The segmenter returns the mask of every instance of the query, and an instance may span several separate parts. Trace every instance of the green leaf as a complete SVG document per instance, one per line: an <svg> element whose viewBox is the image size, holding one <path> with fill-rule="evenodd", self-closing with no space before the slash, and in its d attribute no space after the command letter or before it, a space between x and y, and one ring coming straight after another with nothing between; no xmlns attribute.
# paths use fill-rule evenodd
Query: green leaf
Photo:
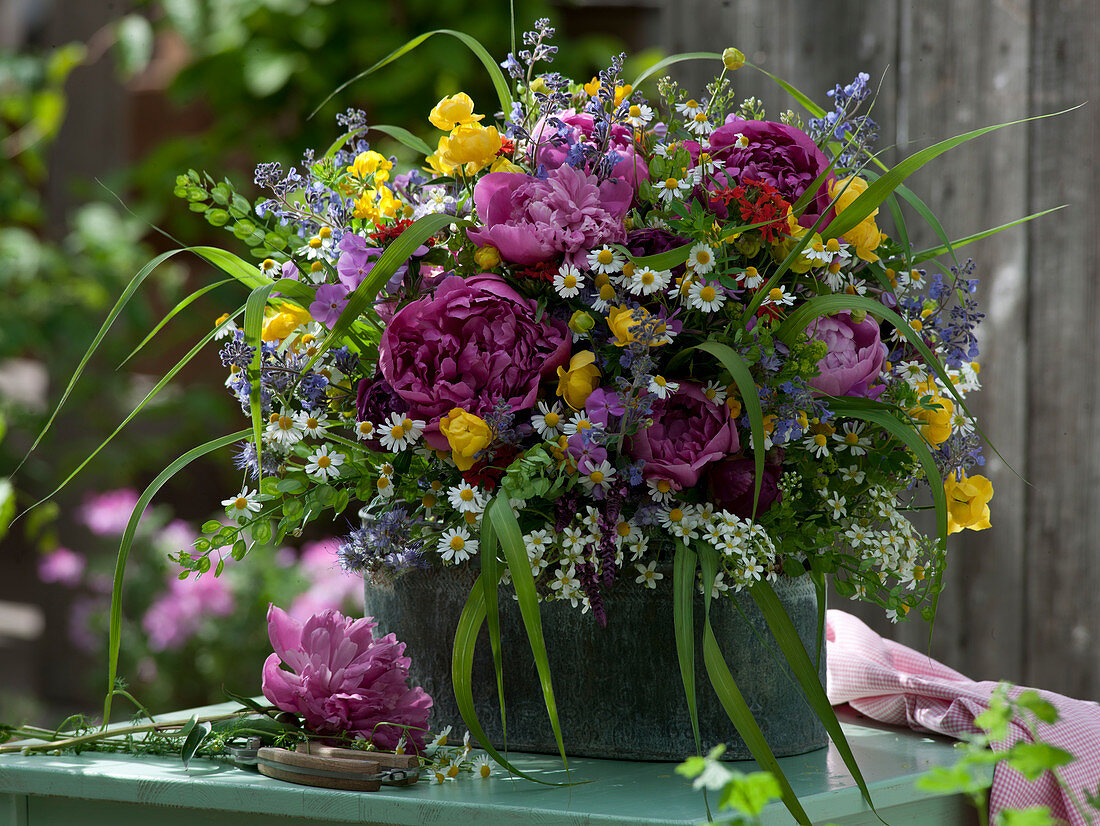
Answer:
<svg viewBox="0 0 1100 826"><path fill-rule="evenodd" d="M248 379L250 383L249 406L252 425L252 438L256 451L256 465L260 474L259 482L262 483L262 430L263 426L261 404L262 347L261 336L265 307L275 284L270 283L254 288L246 300L243 331L245 344L254 348L253 358L247 370Z"/></svg>
<svg viewBox="0 0 1100 826"><path fill-rule="evenodd" d="M185 453L170 464L154 479L137 500L121 539L115 567L110 610L108 649L107 695L104 702L103 729L108 726L117 675L122 626L122 590L126 564L138 525L145 510L161 487L178 472L196 459L241 440L249 435L249 430L241 430L207 442Z"/></svg>
<svg viewBox="0 0 1100 826"><path fill-rule="evenodd" d="M1073 761L1076 757L1071 753L1047 742L1018 742L1006 754L1005 761L1029 781L1037 780L1046 771L1056 769Z"/></svg>
<svg viewBox="0 0 1100 826"><path fill-rule="evenodd" d="M1039 693L1031 688L1020 693L1014 700L1016 705L1031 712L1041 721L1048 724L1053 724L1060 718L1055 706L1041 697Z"/></svg>
<svg viewBox="0 0 1100 826"><path fill-rule="evenodd" d="M490 519L482 519L479 549L482 573L479 579L483 585L486 610L486 618L496 680L502 727L505 734L504 748L507 753L507 722L503 681L503 673L498 596L498 587L504 568L497 557L498 544L495 530Z"/></svg>
<svg viewBox="0 0 1100 826"><path fill-rule="evenodd" d="M425 156L433 154L433 150L426 142L408 130L401 127L388 125L370 125L370 131L380 132L394 138L407 147Z"/></svg>
<svg viewBox="0 0 1100 826"><path fill-rule="evenodd" d="M309 116L311 118L336 95L355 82L369 75L411 51L436 34L446 34L463 42L483 64L488 72L501 106L501 111L507 116L512 110L512 100L508 83L496 61L478 40L463 32L447 29L439 29L422 34L412 39L367 69L337 87Z"/></svg>
<svg viewBox="0 0 1100 826"><path fill-rule="evenodd" d="M681 541L677 539L673 564L673 619L677 655L697 753L701 756L702 750L695 678L695 642L693 608L697 561L696 554Z"/></svg>
<svg viewBox="0 0 1100 826"><path fill-rule="evenodd" d="M756 385L747 364L741 356L728 345L715 341L706 341L693 348L706 352L715 357L730 374L740 393L742 405L749 419L752 436L752 444L758 448L753 450L755 475L752 517L755 517L762 485L765 451L761 449L764 444L764 426L762 410Z"/></svg>
<svg viewBox="0 0 1100 826"><path fill-rule="evenodd" d="M544 703L563 763L568 771L568 765L557 712L534 580L520 527L507 500L497 495L486 508L482 518L491 520L510 572L520 611L541 685Z"/></svg>
<svg viewBox="0 0 1100 826"><path fill-rule="evenodd" d="M1053 826L1064 821L1055 821L1048 806L1034 806L1023 809L1004 809L998 814L997 826Z"/></svg>
<svg viewBox="0 0 1100 826"><path fill-rule="evenodd" d="M827 238L839 237L855 227L893 192L901 182L932 160L951 149L976 138L1005 127L1068 113L1079 107L1073 107L1060 111L980 128L937 143L915 153L897 164L872 183L839 215L830 224L821 234Z"/></svg>
<svg viewBox="0 0 1100 826"><path fill-rule="evenodd" d="M181 747L181 757L185 771L188 768L191 761L200 747L212 731L213 727L209 721L195 724L188 732Z"/></svg>
<svg viewBox="0 0 1100 826"><path fill-rule="evenodd" d="M16 504L16 495L14 487L9 478L0 478L0 539L2 539L8 532L12 520L15 514Z"/></svg>
<svg viewBox="0 0 1100 826"><path fill-rule="evenodd" d="M989 237L1007 229L1012 228L1039 217L1064 209L1068 205L1061 205L1056 207L1037 212L993 228L958 239L950 243L930 248L917 252L913 257L912 264L916 265L935 258L948 252L953 254L953 250L967 245L973 242Z"/></svg>
<svg viewBox="0 0 1100 826"><path fill-rule="evenodd" d="M678 63L693 60L713 60L722 61L722 55L714 52L677 53L659 61L638 75L631 85L635 90L647 79Z"/></svg>
<svg viewBox="0 0 1100 826"><path fill-rule="evenodd" d="M950 794L961 793L969 795L984 793L989 785L989 779L985 771L976 766L961 762L949 767L936 767L916 779L915 784L918 789L936 794Z"/></svg>
<svg viewBox="0 0 1100 826"><path fill-rule="evenodd" d="M877 813L868 788L849 744L819 678L817 670L805 648L790 617L780 601L770 582L764 579L749 586L750 593L760 609L792 672L799 683L810 706L825 727L833 746L837 751L851 774L868 806Z"/></svg>
<svg viewBox="0 0 1100 826"><path fill-rule="evenodd" d="M265 713L266 709L256 701L249 697L237 694L222 686L222 690L228 699L239 703L250 710L261 713Z"/></svg>

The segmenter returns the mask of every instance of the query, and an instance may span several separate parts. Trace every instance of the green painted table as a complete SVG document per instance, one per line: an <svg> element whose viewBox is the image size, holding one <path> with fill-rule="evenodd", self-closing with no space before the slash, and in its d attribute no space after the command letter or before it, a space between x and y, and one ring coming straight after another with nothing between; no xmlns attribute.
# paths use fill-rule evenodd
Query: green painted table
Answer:
<svg viewBox="0 0 1100 826"><path fill-rule="evenodd" d="M673 771L675 764L626 762L577 758L569 762L573 780L594 781L579 786L551 788L504 776L484 780L466 777L437 786L426 783L369 793L330 791L280 782L212 760L195 760L186 771L178 759L90 753L82 756L0 755L0 826L37 826L77 824L123 826L206 824L213 826L318 826L322 824L538 824L542 826L625 826L693 824L705 819L702 795ZM914 779L931 767L952 764L958 757L949 740L847 720L844 727L880 813L891 826L923 824L942 826L977 823L975 813L960 796L931 796L914 789ZM833 747L780 761L813 822L863 826L879 823L865 805ZM518 767L550 781L566 779L560 760L546 756L512 755ZM794 822L780 805L771 806L762 821L769 826ZM755 763L730 764L750 772ZM164 719L190 716L187 711Z"/></svg>

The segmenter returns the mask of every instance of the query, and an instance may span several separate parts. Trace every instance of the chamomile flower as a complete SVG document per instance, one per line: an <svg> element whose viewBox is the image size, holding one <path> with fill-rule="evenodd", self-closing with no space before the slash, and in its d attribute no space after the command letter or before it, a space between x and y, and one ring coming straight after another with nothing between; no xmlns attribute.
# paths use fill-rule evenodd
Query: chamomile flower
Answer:
<svg viewBox="0 0 1100 826"><path fill-rule="evenodd" d="M734 134L734 140L731 145L740 148L746 148L749 146L750 142L749 138L743 133L739 132Z"/></svg>
<svg viewBox="0 0 1100 826"><path fill-rule="evenodd" d="M223 327L215 333L214 340L219 340L224 338L233 336L239 329L237 325L232 319L229 313L224 313L215 320L214 324L215 328L224 323Z"/></svg>
<svg viewBox="0 0 1100 826"><path fill-rule="evenodd" d="M691 248L687 261L687 266L697 274L704 275L712 271L715 265L715 256L711 247L704 243L699 243Z"/></svg>
<svg viewBox="0 0 1100 826"><path fill-rule="evenodd" d="M559 403L556 402L550 405L543 401L538 401L538 412L531 417L531 424L540 436L548 440L553 440L561 433L563 424L561 415L562 411Z"/></svg>
<svg viewBox="0 0 1100 826"><path fill-rule="evenodd" d="M314 409L305 414L301 420L302 426L305 436L313 438L318 438L322 436L324 431L324 427L328 421L327 416L325 411L318 409Z"/></svg>
<svg viewBox="0 0 1100 826"><path fill-rule="evenodd" d="M306 244L297 250L297 254L311 261L320 260L326 260L331 256L333 247L334 246L330 229L326 235L319 234L310 238ZM326 231L329 228L321 228Z"/></svg>
<svg viewBox="0 0 1100 826"><path fill-rule="evenodd" d="M826 458L831 454L828 445L829 438L823 433L809 434L803 441L803 446L813 455L818 458Z"/></svg>
<svg viewBox="0 0 1100 826"><path fill-rule="evenodd" d="M222 501L222 505L225 506L229 516L238 519L245 519L252 513L259 512L262 508L258 492L249 490L245 488L236 496Z"/></svg>
<svg viewBox="0 0 1100 826"><path fill-rule="evenodd" d="M789 306L794 304L794 296L787 291L785 287L776 287L771 289L763 301L762 306L768 305L773 306Z"/></svg>
<svg viewBox="0 0 1100 826"><path fill-rule="evenodd" d="M724 305L726 298L724 290L707 283L702 278L693 281L689 290L688 302L691 307L707 313L717 312Z"/></svg>
<svg viewBox="0 0 1100 826"><path fill-rule="evenodd" d="M483 779L490 778L493 768L492 762L487 754L481 754L472 760L472 771L474 776Z"/></svg>
<svg viewBox="0 0 1100 826"><path fill-rule="evenodd" d="M618 273L622 269L625 259L621 252L613 249L609 245L605 245L589 252L586 259L590 269L594 272L611 274Z"/></svg>
<svg viewBox="0 0 1100 826"><path fill-rule="evenodd" d="M647 486L649 490L650 497L656 504L669 504L678 488L670 480L661 478L652 478L647 480Z"/></svg>
<svg viewBox="0 0 1100 826"><path fill-rule="evenodd" d="M267 439L285 448L294 445L304 437L305 432L301 415L285 410L280 415L272 414L265 431Z"/></svg>
<svg viewBox="0 0 1100 826"><path fill-rule="evenodd" d="M562 432L566 435L570 436L587 431L592 432L598 429L598 426L593 423L588 417L586 413L582 411L574 414L566 424L562 425Z"/></svg>
<svg viewBox="0 0 1100 826"><path fill-rule="evenodd" d="M906 382L911 388L916 389L925 384L928 379L928 371L923 363L915 360L910 360L900 363L895 369L896 374Z"/></svg>
<svg viewBox="0 0 1100 826"><path fill-rule="evenodd" d="M654 375L651 379L648 385L648 390L660 399L665 399L676 392L680 385L676 382L670 382L660 375Z"/></svg>
<svg viewBox="0 0 1100 826"><path fill-rule="evenodd" d="M713 157L709 152L701 152L692 171L694 175L696 183L700 183L705 175L712 175L721 169L721 165Z"/></svg>
<svg viewBox="0 0 1100 826"><path fill-rule="evenodd" d="M711 402L716 405L721 405L727 400L727 391L724 385L717 381L710 381L704 386L702 391L705 397Z"/></svg>
<svg viewBox="0 0 1100 826"><path fill-rule="evenodd" d="M660 201L666 204L668 204L681 197L687 192L690 186L689 181L670 177L653 183L653 187Z"/></svg>
<svg viewBox="0 0 1100 826"><path fill-rule="evenodd" d="M838 492L833 492L826 498L825 503L828 509L831 509L832 519L840 519L847 515L846 502L846 497L842 496Z"/></svg>
<svg viewBox="0 0 1100 826"><path fill-rule="evenodd" d="M366 420L363 420L356 423L354 430L357 439L362 440L366 440L373 439L377 433L374 424Z"/></svg>
<svg viewBox="0 0 1100 826"><path fill-rule="evenodd" d="M392 413L389 420L379 428L378 440L386 450L396 452L403 450L418 439L427 423L421 420L414 420L401 413Z"/></svg>
<svg viewBox="0 0 1100 826"><path fill-rule="evenodd" d="M581 475L580 480L585 489L590 492L596 489L604 490L609 483L615 478L615 470L608 460L604 460L597 465L593 466L589 472Z"/></svg>
<svg viewBox="0 0 1100 826"><path fill-rule="evenodd" d="M643 128L653 119L653 110L648 105L642 104L631 104L626 112L626 122L637 128Z"/></svg>
<svg viewBox="0 0 1100 826"><path fill-rule="evenodd" d="M664 578L663 574L655 570L656 566L656 561L651 561L646 565L639 563L635 563L635 567L639 574L636 578L635 583L644 585L647 589L656 589L658 581Z"/></svg>
<svg viewBox="0 0 1100 826"><path fill-rule="evenodd" d="M466 561L472 556L476 554L478 549L478 541L472 538L466 527L450 528L442 533L437 543L437 550L445 563L459 564Z"/></svg>
<svg viewBox="0 0 1100 826"><path fill-rule="evenodd" d="M329 444L322 444L315 452L308 457L308 461L304 468L307 475L320 477L323 482L331 478L336 478L340 476L340 467L346 458L344 454L336 452L330 452Z"/></svg>
<svg viewBox="0 0 1100 826"><path fill-rule="evenodd" d="M695 521L683 508L675 504L663 510L658 513L658 523L679 538L683 539L696 538Z"/></svg>
<svg viewBox="0 0 1100 826"><path fill-rule="evenodd" d="M836 449L840 451L847 450L854 456L861 456L866 454L870 444L870 440L862 436L865 427L865 423L846 422L842 427L843 433L837 433L832 437L838 444Z"/></svg>
<svg viewBox="0 0 1100 826"><path fill-rule="evenodd" d="M382 473L376 481L375 487L378 492L384 499L388 499L392 498L395 492L395 488L393 484L391 476Z"/></svg>
<svg viewBox="0 0 1100 826"><path fill-rule="evenodd" d="M705 112L706 106L693 99L676 104L675 108L678 113L689 119L694 117L698 114Z"/></svg>
<svg viewBox="0 0 1100 826"><path fill-rule="evenodd" d="M953 415L951 419L951 433L963 436L969 436L974 432L975 428L974 422L966 412L958 409Z"/></svg>
<svg viewBox="0 0 1100 826"><path fill-rule="evenodd" d="M685 128L694 135L699 136L706 136L711 134L714 130L714 124L709 120L704 112L699 112L685 122Z"/></svg>
<svg viewBox="0 0 1100 826"><path fill-rule="evenodd" d="M486 504L485 495L476 487L466 483L450 488L447 494L449 502L454 509L462 513L479 513L483 511Z"/></svg>
<svg viewBox="0 0 1100 826"><path fill-rule="evenodd" d="M561 267L553 280L553 285L559 296L566 298L572 298L578 296L584 284L583 276L578 268L567 263Z"/></svg>
<svg viewBox="0 0 1100 826"><path fill-rule="evenodd" d="M914 269L907 272L897 272L897 282L899 290L911 290L919 292L924 289L926 274L920 270Z"/></svg>
<svg viewBox="0 0 1100 826"><path fill-rule="evenodd" d="M739 278L740 282L748 289L755 289L761 286L764 282L764 278L755 267L750 266L745 269Z"/></svg>
<svg viewBox="0 0 1100 826"><path fill-rule="evenodd" d="M671 271L666 270L658 271L648 267L635 267L630 277L626 282L626 289L634 295L649 295L667 288L671 280Z"/></svg>
<svg viewBox="0 0 1100 826"><path fill-rule="evenodd" d="M615 542L617 547L621 547L633 543L637 537L641 536L641 529L631 520L623 520L616 525L615 532Z"/></svg>

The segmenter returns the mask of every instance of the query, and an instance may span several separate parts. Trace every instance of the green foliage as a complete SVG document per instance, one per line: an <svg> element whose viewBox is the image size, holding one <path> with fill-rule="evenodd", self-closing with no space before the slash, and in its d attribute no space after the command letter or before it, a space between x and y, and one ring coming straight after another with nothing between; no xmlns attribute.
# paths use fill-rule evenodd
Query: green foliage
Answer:
<svg viewBox="0 0 1100 826"><path fill-rule="evenodd" d="M731 813L719 821L710 821L735 826L751 826L760 822L759 817L767 805L781 798L781 788L774 775L765 771L746 773L728 767L719 761L726 747L720 743L705 756L690 757L675 768L676 773L693 780L693 788L719 792L718 811Z"/></svg>

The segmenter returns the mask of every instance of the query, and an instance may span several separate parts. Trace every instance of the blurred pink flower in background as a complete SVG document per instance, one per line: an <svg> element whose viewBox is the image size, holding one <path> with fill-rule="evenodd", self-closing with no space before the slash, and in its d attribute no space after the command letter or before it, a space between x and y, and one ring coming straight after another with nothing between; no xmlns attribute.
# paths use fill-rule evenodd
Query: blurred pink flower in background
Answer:
<svg viewBox="0 0 1100 826"><path fill-rule="evenodd" d="M233 613L235 606L234 597L227 582L208 573L183 580L173 578L168 581L165 592L152 603L142 619L142 626L147 634L150 650L160 651L181 646L197 633L204 620L212 617L227 616Z"/></svg>
<svg viewBox="0 0 1100 826"><path fill-rule="evenodd" d="M59 547L53 551L41 556L38 563L37 570L39 578L43 583L59 583L70 587L74 587L79 584L86 565L86 559L81 555L65 547Z"/></svg>
<svg viewBox="0 0 1100 826"><path fill-rule="evenodd" d="M340 567L336 553L338 542L335 538L304 544L297 565L301 577L310 583L308 589L294 599L287 612L292 619L302 623L313 615L327 609L340 609L346 606L358 606L358 611L362 612L363 582L361 577L350 575Z"/></svg>
<svg viewBox="0 0 1100 826"><path fill-rule="evenodd" d="M123 533L139 497L134 489L119 489L100 494L92 494L85 497L84 503L79 510L78 519L97 536L119 535Z"/></svg>

